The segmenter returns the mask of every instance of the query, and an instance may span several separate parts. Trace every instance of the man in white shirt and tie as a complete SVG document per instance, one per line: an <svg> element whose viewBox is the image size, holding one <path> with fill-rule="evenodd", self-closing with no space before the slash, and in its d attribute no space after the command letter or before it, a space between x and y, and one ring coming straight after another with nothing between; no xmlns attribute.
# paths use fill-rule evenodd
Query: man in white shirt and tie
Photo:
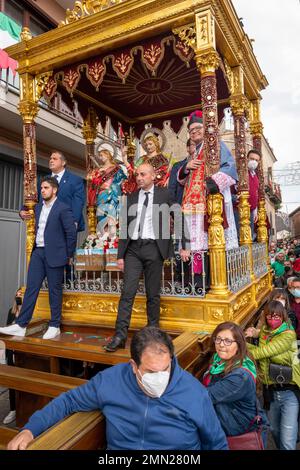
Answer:
<svg viewBox="0 0 300 470"><path fill-rule="evenodd" d="M75 250L77 233L75 223L71 209L57 198L58 184L57 180L52 177L46 177L42 179L41 188L42 201L35 207L36 231L35 243L33 249L28 269L26 290L21 310L16 323L0 329L0 333L10 335L21 336L25 336L26 332L26 328L32 317L38 295L44 279L47 278L49 294L49 299L51 314L48 331L43 336L44 339L52 339L60 333L60 323L62 302L63 276L65 266L71 259Z"/></svg>
<svg viewBox="0 0 300 470"><path fill-rule="evenodd" d="M154 187L155 172L151 164L145 163L138 167L136 174L136 181L140 190L128 195L126 201L121 209L120 226L120 236L118 250L118 265L120 270L124 271L124 283L118 309L118 316L116 321L115 334L103 348L110 353L125 346L134 300L138 287L140 276L144 274L147 301L147 310L148 326L159 327L161 278L164 259L173 256L173 244L170 231L170 218L174 209L174 205L167 188ZM189 257L189 251L182 248L181 253L183 261L187 261ZM185 247L185 240L182 238L182 246ZM180 204L177 206L181 217Z"/></svg>

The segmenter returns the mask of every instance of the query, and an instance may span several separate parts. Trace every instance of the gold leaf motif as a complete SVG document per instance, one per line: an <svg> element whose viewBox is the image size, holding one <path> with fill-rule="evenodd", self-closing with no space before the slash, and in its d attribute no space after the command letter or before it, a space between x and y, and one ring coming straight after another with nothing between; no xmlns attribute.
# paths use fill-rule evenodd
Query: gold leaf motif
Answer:
<svg viewBox="0 0 300 470"><path fill-rule="evenodd" d="M73 10L67 9L66 12L66 19L59 24L62 26L72 23L81 19L82 18L92 15L117 4L121 3L126 0L83 0L81 1L77 1L75 2Z"/></svg>
<svg viewBox="0 0 300 470"><path fill-rule="evenodd" d="M172 32L176 35L179 36L180 40L189 47L190 47L195 50L196 48L196 27L194 23L183 26L183 27L179 28L175 28Z"/></svg>
<svg viewBox="0 0 300 470"><path fill-rule="evenodd" d="M224 319L224 313L222 309L218 308L213 308L211 312L212 312L211 317L215 319L221 321Z"/></svg>

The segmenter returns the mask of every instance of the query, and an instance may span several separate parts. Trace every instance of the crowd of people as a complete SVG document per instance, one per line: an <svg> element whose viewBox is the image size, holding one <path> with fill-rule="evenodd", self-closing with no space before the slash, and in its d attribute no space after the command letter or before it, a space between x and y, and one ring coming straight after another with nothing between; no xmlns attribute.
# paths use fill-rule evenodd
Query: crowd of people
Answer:
<svg viewBox="0 0 300 470"><path fill-rule="evenodd" d="M253 433L258 436L261 450L267 448L269 430L277 448L283 450L295 450L298 441L300 386L300 366L296 333L292 324L294 320L289 304L288 293L283 289L275 288L255 325L243 329L233 322L223 322L212 332L206 371L198 378L183 370L177 362L171 338L156 326L147 326L135 333L131 342L131 358L129 362L116 365L98 373L87 383L57 397L42 409L34 413L18 435L9 443L8 448L14 450L26 449L32 440L53 425L70 414L79 411L101 410L106 418L107 449L130 450L144 449L217 450L236 449L236 439L246 435L242 448L247 449Z"/></svg>

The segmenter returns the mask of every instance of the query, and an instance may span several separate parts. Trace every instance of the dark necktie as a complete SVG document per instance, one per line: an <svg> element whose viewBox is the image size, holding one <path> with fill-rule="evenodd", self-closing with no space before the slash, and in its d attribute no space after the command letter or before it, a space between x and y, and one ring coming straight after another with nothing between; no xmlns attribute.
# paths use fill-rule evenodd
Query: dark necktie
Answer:
<svg viewBox="0 0 300 470"><path fill-rule="evenodd" d="M59 183L58 177L59 178L57 174L55 176L54 174L54 178L57 180L58 185Z"/></svg>
<svg viewBox="0 0 300 470"><path fill-rule="evenodd" d="M140 220L138 232L138 238L142 238L142 236L143 228L145 220L146 212L149 201L149 196L150 192L145 192L145 197L142 208Z"/></svg>

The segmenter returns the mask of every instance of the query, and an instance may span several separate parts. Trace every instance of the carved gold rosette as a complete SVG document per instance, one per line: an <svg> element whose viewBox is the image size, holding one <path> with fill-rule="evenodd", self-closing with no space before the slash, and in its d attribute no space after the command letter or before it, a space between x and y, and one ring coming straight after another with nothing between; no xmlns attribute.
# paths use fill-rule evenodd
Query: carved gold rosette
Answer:
<svg viewBox="0 0 300 470"><path fill-rule="evenodd" d="M229 293L227 282L226 255L225 248L225 240L224 229L222 225L223 220L222 216L223 202L223 196L219 193L214 195L209 195L207 202L207 209L209 217L208 239L210 263L211 287L210 291L208 295L227 296Z"/></svg>

